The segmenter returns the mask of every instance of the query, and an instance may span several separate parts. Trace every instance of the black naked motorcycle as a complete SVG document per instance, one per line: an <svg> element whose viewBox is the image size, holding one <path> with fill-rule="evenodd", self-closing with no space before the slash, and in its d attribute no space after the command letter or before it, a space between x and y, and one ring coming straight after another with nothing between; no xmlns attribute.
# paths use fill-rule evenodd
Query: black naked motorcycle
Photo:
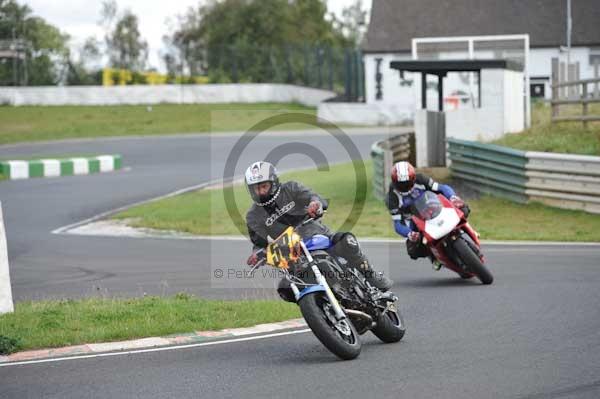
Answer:
<svg viewBox="0 0 600 399"><path fill-rule="evenodd" d="M283 271L284 278L288 280L305 321L322 344L338 357L345 360L354 359L361 353L361 342L359 336L370 330L383 342L390 343L401 341L405 333L405 324L397 306L398 299L391 291L383 292L368 283L360 271L347 265L344 259L331 255L327 250L334 245L326 235L316 235L304 241L294 230L314 218L306 218L301 224L295 227L290 226L274 241L260 253L261 261L251 269L252 273L264 263Z"/></svg>

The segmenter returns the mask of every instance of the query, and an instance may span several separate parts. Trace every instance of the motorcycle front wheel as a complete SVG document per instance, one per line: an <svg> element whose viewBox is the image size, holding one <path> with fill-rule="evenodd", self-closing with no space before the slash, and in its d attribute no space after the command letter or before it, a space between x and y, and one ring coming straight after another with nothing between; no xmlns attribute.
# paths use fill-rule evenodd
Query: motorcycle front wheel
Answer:
<svg viewBox="0 0 600 399"><path fill-rule="evenodd" d="M299 302L300 309L304 318L314 334L324 346L341 359L346 360L350 360L355 358L360 355L362 345L358 333L350 320L346 318L339 321L335 319L333 309L325 293L321 292L315 292L302 297Z"/></svg>
<svg viewBox="0 0 600 399"><path fill-rule="evenodd" d="M467 267L469 271L476 275L479 280L485 285L488 285L492 283L494 279L491 273L483 263L479 257L471 248L463 238L459 238L454 241L454 248L457 254Z"/></svg>

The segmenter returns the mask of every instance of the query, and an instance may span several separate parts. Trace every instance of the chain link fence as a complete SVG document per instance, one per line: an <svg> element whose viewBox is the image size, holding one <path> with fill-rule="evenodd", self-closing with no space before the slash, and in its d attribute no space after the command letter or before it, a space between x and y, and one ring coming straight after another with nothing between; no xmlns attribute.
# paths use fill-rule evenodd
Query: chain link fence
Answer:
<svg viewBox="0 0 600 399"><path fill-rule="evenodd" d="M86 60L76 63L69 59L63 60L52 60L59 71L58 81L60 85L118 85L141 84L199 84L222 83L284 83L329 90L337 93L336 101L364 102L364 69L362 53L358 49L313 45L262 46L244 43L237 45L219 45L208 48L198 48L171 55L170 60L166 63L168 72L144 71L135 71L107 66L91 70L82 67ZM32 85L31 80L26 78L34 73L27 61L32 56L25 51L18 52L7 44L4 52L0 51L0 86L23 86Z"/></svg>

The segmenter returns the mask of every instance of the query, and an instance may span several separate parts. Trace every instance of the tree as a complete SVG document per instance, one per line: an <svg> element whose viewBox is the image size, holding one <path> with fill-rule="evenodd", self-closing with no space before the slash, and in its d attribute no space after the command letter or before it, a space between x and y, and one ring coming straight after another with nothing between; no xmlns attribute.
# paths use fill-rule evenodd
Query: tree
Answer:
<svg viewBox="0 0 600 399"><path fill-rule="evenodd" d="M288 81L294 80L309 68L316 68L316 64L324 64L324 48L349 46L350 42L341 31L336 29L327 15L327 8L324 0L224 0L210 2L196 8L190 8L187 13L179 18L173 34L165 39L170 51L163 57L168 66L186 65L191 73L206 70L215 77L214 81L225 80L263 82L278 79Z"/></svg>
<svg viewBox="0 0 600 399"><path fill-rule="evenodd" d="M70 53L68 64L69 67L66 80L68 85L94 85L101 84L102 80L102 71L99 63L101 56L100 44L95 37L88 37L79 49L77 60L73 59Z"/></svg>
<svg viewBox="0 0 600 399"><path fill-rule="evenodd" d="M9 47L15 44L21 49L19 59L0 59L0 82L9 82L15 85L19 82L34 85L52 85L62 81L68 56L67 44L69 37L65 34L61 33L59 29L47 23L44 19L32 15L32 10L26 5L21 5L15 0L0 0L0 42Z"/></svg>
<svg viewBox="0 0 600 399"><path fill-rule="evenodd" d="M148 52L148 44L141 36L138 25L138 17L128 10L125 10L120 16L115 0L102 2L101 19L101 23L104 27L106 32L105 39L107 53L110 64L114 67L136 71L140 71L144 69L146 63Z"/></svg>
<svg viewBox="0 0 600 399"><path fill-rule="evenodd" d="M344 8L342 12L342 19L340 22L340 28L345 36L354 46L359 47L366 32L367 10L363 8L363 0L355 0L354 3L349 6Z"/></svg>

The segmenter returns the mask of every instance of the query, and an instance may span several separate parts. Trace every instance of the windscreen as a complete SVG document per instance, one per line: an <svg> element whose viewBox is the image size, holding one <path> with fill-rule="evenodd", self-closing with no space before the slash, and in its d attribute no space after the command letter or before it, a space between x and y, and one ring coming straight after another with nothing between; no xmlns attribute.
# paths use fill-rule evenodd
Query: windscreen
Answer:
<svg viewBox="0 0 600 399"><path fill-rule="evenodd" d="M432 219L436 217L442 212L443 206L439 200L438 196L434 192L426 191L415 201L414 205L416 209L417 214L420 218L424 220L428 220Z"/></svg>

